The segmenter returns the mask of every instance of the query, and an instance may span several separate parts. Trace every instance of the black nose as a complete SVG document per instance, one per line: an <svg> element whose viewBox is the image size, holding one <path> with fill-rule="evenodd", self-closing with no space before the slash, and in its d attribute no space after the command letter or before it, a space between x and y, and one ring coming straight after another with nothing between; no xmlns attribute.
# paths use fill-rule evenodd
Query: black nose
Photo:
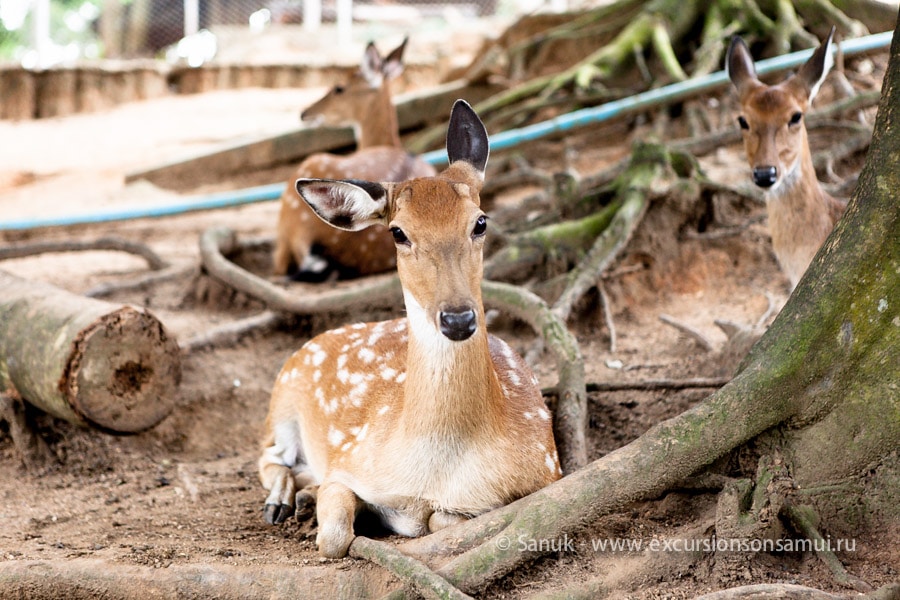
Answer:
<svg viewBox="0 0 900 600"><path fill-rule="evenodd" d="M456 341L461 341L467 339L472 336L476 329L476 315L474 311L470 309L459 309L455 311L442 311L440 314L440 328L442 333L451 340Z"/></svg>
<svg viewBox="0 0 900 600"><path fill-rule="evenodd" d="M777 181L777 169L773 166L764 166L762 167L757 167L753 169L752 175L754 183L759 186L765 188L771 187Z"/></svg>

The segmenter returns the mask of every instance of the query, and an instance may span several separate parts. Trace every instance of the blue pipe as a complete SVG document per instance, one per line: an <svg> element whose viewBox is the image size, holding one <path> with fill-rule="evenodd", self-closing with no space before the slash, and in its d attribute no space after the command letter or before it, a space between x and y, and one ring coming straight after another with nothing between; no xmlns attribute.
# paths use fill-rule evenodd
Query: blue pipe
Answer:
<svg viewBox="0 0 900 600"><path fill-rule="evenodd" d="M676 83L601 105L576 111L518 129L501 132L490 137L491 151L508 149L529 141L610 119L621 115L640 111L665 99L673 102L727 85L728 79L724 70L705 76ZM46 218L29 218L0 222L0 230L24 230L45 227L61 226L170 216L197 211L226 208L280 198L287 184L279 183L239 190L186 198L183 202L172 205L112 209L84 215L71 215ZM843 41L840 46L845 55L852 55L885 48L892 44L893 30L881 33ZM760 61L755 64L758 75L762 75L794 68L804 63L814 51L809 49ZM446 150L439 150L422 154L420 158L433 165L447 164Z"/></svg>

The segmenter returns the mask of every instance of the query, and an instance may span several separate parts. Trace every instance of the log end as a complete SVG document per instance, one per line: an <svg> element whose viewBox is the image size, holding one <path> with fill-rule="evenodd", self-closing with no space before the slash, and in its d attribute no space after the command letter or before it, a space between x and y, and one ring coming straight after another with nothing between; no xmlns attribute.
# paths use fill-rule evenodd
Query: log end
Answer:
<svg viewBox="0 0 900 600"><path fill-rule="evenodd" d="M129 307L123 307L105 315L80 332L72 344L72 353L68 368L60 382L60 389L74 411L90 426L113 433L136 433L153 427L165 418L173 409L181 376L181 356L177 340L167 332L161 322L148 312Z"/></svg>

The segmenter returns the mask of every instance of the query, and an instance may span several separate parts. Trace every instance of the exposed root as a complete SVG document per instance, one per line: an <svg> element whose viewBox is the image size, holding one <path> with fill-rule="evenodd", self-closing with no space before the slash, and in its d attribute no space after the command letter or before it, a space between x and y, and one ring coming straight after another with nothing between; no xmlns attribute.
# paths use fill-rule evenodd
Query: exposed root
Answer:
<svg viewBox="0 0 900 600"><path fill-rule="evenodd" d="M0 247L0 260L27 257L47 253L79 252L88 251L121 251L141 257L147 262L149 268L153 270L160 270L169 264L145 244L114 237L106 237L91 241L37 242Z"/></svg>
<svg viewBox="0 0 900 600"><path fill-rule="evenodd" d="M422 562L405 555L389 544L361 536L356 536L350 546L349 551L350 556L371 561L385 568L424 598L432 599L461 600L471 599L471 596L465 594L450 584L444 579L432 571Z"/></svg>

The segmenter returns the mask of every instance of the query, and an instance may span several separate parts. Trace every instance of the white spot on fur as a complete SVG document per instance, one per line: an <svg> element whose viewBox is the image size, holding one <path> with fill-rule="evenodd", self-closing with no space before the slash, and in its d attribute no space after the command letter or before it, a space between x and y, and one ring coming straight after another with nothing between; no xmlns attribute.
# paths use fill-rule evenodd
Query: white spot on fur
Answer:
<svg viewBox="0 0 900 600"><path fill-rule="evenodd" d="M543 420L548 421L546 420L550 420L550 413L544 408L539 408L537 411L538 416Z"/></svg>
<svg viewBox="0 0 900 600"><path fill-rule="evenodd" d="M548 468L551 473L556 473L557 470L556 463L550 453L545 453L545 464Z"/></svg>
<svg viewBox="0 0 900 600"><path fill-rule="evenodd" d="M338 446L345 439L346 435L341 431L335 428L333 424L330 424L327 436L329 443L333 446Z"/></svg>
<svg viewBox="0 0 900 600"><path fill-rule="evenodd" d="M377 355L369 348L361 348L358 352L358 356L364 363L368 364L374 361Z"/></svg>
<svg viewBox="0 0 900 600"><path fill-rule="evenodd" d="M390 410L390 406L389 405L385 405L378 409L377 414L377 415L381 416L385 414Z"/></svg>

